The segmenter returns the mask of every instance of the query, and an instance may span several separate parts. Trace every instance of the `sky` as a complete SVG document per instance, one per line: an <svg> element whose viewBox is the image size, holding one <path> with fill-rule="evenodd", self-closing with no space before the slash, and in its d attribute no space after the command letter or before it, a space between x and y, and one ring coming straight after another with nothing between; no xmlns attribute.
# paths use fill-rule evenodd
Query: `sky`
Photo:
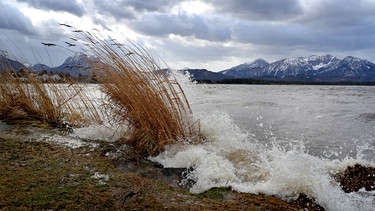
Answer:
<svg viewBox="0 0 375 211"><path fill-rule="evenodd" d="M72 30L60 24L67 24L81 30L99 30L101 34L121 41L129 39L139 43L162 58L170 68L203 68L215 72L227 69L245 62L251 62L258 58L262 58L270 62L285 58L315 55L331 54L341 59L349 55L375 62L375 0L0 0L0 48L3 53L24 63L42 63L52 66L59 66L68 57L79 51L79 48L68 48L66 42L71 42ZM40 43L56 43L59 46L49 47Z"/></svg>

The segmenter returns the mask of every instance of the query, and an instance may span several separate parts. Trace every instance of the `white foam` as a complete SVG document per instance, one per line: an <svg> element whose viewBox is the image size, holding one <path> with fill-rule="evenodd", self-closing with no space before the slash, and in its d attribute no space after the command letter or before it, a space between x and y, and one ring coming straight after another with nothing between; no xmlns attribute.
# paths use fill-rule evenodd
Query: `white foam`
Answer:
<svg viewBox="0 0 375 211"><path fill-rule="evenodd" d="M112 142L119 140L124 134L126 130L126 126L106 125L101 125L93 124L95 125L90 125L86 127L78 128L74 129L72 134L70 134L70 137L74 137L82 139L93 140L102 140Z"/></svg>
<svg viewBox="0 0 375 211"><path fill-rule="evenodd" d="M252 135L244 132L237 126L233 122L228 114L217 112L201 113L196 116L201 119L202 131L207 139L202 145L195 145L187 146L175 145L170 147L163 153L151 159L160 163L167 167L195 167L194 171L187 176L197 182L189 190L194 193L201 193L213 187L230 187L239 192L261 193L277 196L286 200L295 199L302 193L316 200L318 204L329 210L373 210L372 203L374 196L356 193L345 193L334 179L333 174L354 163L373 164L360 159L331 160L316 157L308 154L301 142L287 147L281 147L274 143L272 147L266 147L254 139Z"/></svg>
<svg viewBox="0 0 375 211"><path fill-rule="evenodd" d="M88 141L84 141L78 138L66 136L64 135L54 134L46 133L48 134L39 133L41 134L36 134L32 135L37 139L35 140L49 142L58 144L59 145L71 148L77 148L85 146L95 147L98 145L96 144Z"/></svg>

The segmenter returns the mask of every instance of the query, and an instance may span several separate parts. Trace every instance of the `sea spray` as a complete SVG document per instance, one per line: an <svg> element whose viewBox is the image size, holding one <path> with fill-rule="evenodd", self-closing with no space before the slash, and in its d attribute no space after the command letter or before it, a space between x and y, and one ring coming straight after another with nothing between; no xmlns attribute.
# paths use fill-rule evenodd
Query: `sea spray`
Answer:
<svg viewBox="0 0 375 211"><path fill-rule="evenodd" d="M292 200L303 194L313 199L319 204L329 210L370 210L374 208L372 204L373 196L356 193L345 193L334 179L333 175L352 163L368 163L362 160L352 159L350 161L330 160L309 155L300 144L286 148L275 144L271 147L265 147L243 131L233 123L228 114L216 112L210 114L204 113L198 115L202 121L202 133L207 136L207 141L201 145L181 146L175 145L170 147L163 153L151 159L162 164L166 167L192 167L196 169L188 175L189 179L194 179L195 183L189 190L194 193L201 193L213 187L230 187L238 192L261 193L269 195L274 195L287 200Z"/></svg>

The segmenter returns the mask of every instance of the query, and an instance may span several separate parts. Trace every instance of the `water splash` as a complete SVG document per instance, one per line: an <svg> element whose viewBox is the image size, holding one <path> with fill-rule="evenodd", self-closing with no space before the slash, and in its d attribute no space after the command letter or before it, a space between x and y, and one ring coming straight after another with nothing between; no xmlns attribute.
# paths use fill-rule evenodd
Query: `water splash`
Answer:
<svg viewBox="0 0 375 211"><path fill-rule="evenodd" d="M235 123L227 113L214 111L210 113L199 113L196 117L201 119L202 131L208 140L204 144L186 146L177 145L171 146L163 153L151 159L162 164L166 167L175 167L182 168L194 167L194 171L187 175L187 179L194 180L195 184L189 190L194 193L201 193L213 187L230 187L238 192L261 193L269 195L274 195L287 200L296 199L301 193L315 199L317 203L329 210L370 210L374 209L372 202L374 198L372 194L350 193L345 193L334 179L332 175L358 162L368 166L369 162L358 157L357 159L331 160L308 154L302 142L296 142L286 146L282 146L276 142L272 142L272 145L267 147L257 140L254 135L242 130Z"/></svg>

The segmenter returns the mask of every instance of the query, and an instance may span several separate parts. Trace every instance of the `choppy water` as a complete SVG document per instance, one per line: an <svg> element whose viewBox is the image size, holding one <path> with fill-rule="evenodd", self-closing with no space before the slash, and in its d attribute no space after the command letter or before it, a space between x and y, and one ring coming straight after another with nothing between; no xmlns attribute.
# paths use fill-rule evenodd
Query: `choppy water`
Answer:
<svg viewBox="0 0 375 211"><path fill-rule="evenodd" d="M201 120L202 130L207 139L204 144L192 146L172 146L164 153L153 159L168 167L185 167L194 166L195 170L188 176L197 182L189 191L196 192L202 192L213 187L231 187L235 190L242 192L261 193L278 196L285 199L294 199L301 193L313 198L322 206L329 210L374 210L375 193L362 190L357 193L345 193L332 176L339 171L355 163L374 166L375 132L375 87L345 86L296 86L274 85L270 86L256 85L188 85L185 89L196 117Z"/></svg>
<svg viewBox="0 0 375 211"><path fill-rule="evenodd" d="M353 157L357 155L359 150L363 150L363 155L368 159L374 161L374 155L372 150L366 150L361 147L375 147L375 86L296 86L274 85L270 86L256 85L197 85L197 94L191 98L191 103L196 112L217 110L227 113L240 128L251 133L261 142L265 144L275 142L284 145L294 141L303 141L305 147L309 154L331 158L343 158L347 156Z"/></svg>

